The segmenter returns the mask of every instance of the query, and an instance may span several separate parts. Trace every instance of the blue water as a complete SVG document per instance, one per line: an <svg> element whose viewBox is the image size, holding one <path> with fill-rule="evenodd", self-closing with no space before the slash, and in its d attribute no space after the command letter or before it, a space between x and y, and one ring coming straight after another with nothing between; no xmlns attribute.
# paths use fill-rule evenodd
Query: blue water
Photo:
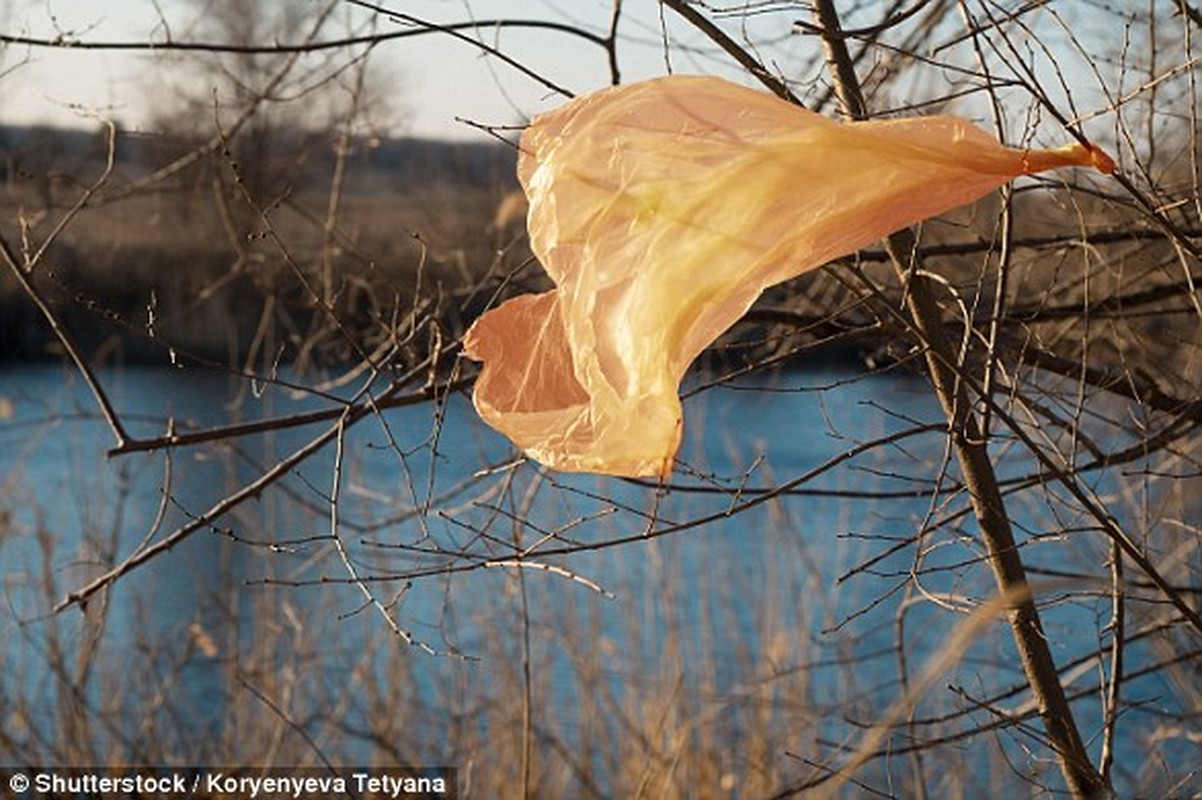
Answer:
<svg viewBox="0 0 1202 800"><path fill-rule="evenodd" d="M538 562L561 571L522 570L530 619L555 642L538 647L539 667L560 702L578 690L576 658L600 660L611 692L655 691L664 676L646 672L659 663L683 664L682 687L712 697L734 696L772 670L809 669L814 703L832 709L819 732L837 743L853 735L841 713L852 708L868 719L898 696L896 640L904 638L911 671L938 653L961 616L918 597L907 577L917 567L924 591L965 602L984 600L993 591L970 518L961 517L927 536L920 566L907 539L925 519L964 508L964 497L905 495L931 486L944 459L943 436L930 430L867 449L772 500L756 504L759 492L812 471L860 446L943 418L922 382L831 370L757 376L688 395L686 433L674 489L605 478L539 472L532 464L515 465L507 442L478 421L466 396L392 411L363 421L345 435L338 532L360 575L396 577L372 586L399 627L432 649L469 658L410 655L415 695L434 694L466 678L488 684L500 654L517 652L522 630L498 612L515 604L513 568L413 577L437 567L460 567L537 543ZM77 612L48 617L50 605L127 555L147 536L158 539L203 512L329 426L325 423L173 451L107 458L114 439L77 374L59 365L0 367L0 394L9 418L0 420L0 548L6 605L0 617L0 637L24 643L5 652L6 691L51 705L56 688L44 678L42 636L58 631L70 642L89 630ZM381 613L366 608L329 536L335 449L327 445L276 484L116 583L104 636L110 653L136 651L159 639L187 643L203 656L206 637L217 650L253 645L257 602L282 601L326 651L326 668L313 680L338 685L338 666L379 647L378 670L388 671L394 639ZM322 402L201 370L127 368L101 372L101 380L134 437L191 429L321 408ZM957 683L982 696L1022 681L1006 629L988 628L940 684ZM236 689L216 661L198 657L183 665L190 722L219 736ZM1095 647L1108 603L1080 598L1051 607L1045 616L1057 657L1065 662ZM1065 567L1100 556L1100 542L1075 537L1042 545L1037 560ZM1020 495L1012 507L1021 530L1045 533L1061 522L1034 496ZM1001 455L1002 474L1024 474L1032 465ZM1097 730L1096 703L1081 704L1082 728ZM346 758L371 756L365 745L348 743ZM571 733L577 723L566 709L555 723ZM1156 694L1156 676L1131 690ZM279 652L280 670L296 654Z"/></svg>

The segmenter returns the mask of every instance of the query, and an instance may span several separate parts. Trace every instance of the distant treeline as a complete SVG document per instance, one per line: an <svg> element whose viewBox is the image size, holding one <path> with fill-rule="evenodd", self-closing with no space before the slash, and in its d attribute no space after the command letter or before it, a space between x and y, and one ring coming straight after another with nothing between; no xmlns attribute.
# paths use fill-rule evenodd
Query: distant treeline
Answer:
<svg viewBox="0 0 1202 800"><path fill-rule="evenodd" d="M498 141L463 142L402 137L396 138L359 137L349 142L347 163L351 176L364 177L373 186L384 180L398 185L449 184L475 188L515 183L516 147ZM104 129L87 130L32 126L0 125L0 175L9 191L17 184L68 176L88 162L99 161L106 155L107 137ZM276 130L253 137L278 169L286 169L289 179L303 184L307 179L327 180L336 159L338 140L337 133L296 130ZM122 176L132 180L150 173L193 149L204 140L171 135L118 129L115 159ZM347 188L354 193L359 184L349 180Z"/></svg>

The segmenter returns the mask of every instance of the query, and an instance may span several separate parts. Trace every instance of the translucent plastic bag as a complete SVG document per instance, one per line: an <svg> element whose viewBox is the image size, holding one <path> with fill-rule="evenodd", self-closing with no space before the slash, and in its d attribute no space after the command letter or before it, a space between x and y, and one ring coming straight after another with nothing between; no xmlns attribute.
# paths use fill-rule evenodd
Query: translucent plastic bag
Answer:
<svg viewBox="0 0 1202 800"><path fill-rule="evenodd" d="M668 475L681 438L682 413L677 387L692 360L745 313L763 289L879 240L891 232L980 198L1016 176L1067 165L1091 165L1110 173L1114 165L1101 151L1076 144L1055 150L1011 150L965 120L939 117L840 124L771 96L713 77L673 76L596 91L535 119L522 136L518 175L529 200L528 226L532 248L557 287L551 292L512 299L481 317L466 335L465 354L484 363L473 394L479 415L532 457L555 469L632 476Z"/></svg>

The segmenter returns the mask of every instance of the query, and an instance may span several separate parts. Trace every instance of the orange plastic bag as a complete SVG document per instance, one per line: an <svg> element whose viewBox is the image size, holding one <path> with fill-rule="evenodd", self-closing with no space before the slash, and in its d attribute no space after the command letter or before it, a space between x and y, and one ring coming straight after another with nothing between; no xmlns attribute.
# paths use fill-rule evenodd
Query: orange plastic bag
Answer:
<svg viewBox="0 0 1202 800"><path fill-rule="evenodd" d="M979 198L1016 176L1067 165L1091 165L1110 173L1114 165L1101 151L1079 145L1040 151L1009 149L963 119L939 117L840 124L771 96L713 77L673 76L596 91L535 119L522 135L518 174L529 201L528 225L532 249L557 287L551 292L512 299L481 317L465 336L465 353L484 364L473 394L478 413L532 457L555 469L632 476L668 475L681 438L682 414L677 388L691 361L745 313L763 289L877 241L891 232Z"/></svg>

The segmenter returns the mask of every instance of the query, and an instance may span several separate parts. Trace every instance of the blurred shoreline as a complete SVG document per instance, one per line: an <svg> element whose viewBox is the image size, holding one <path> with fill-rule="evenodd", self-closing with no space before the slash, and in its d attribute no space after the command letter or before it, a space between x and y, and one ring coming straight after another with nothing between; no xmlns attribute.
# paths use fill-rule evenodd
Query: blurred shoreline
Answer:
<svg viewBox="0 0 1202 800"><path fill-rule="evenodd" d="M397 308L416 301L406 290L421 281L468 281L494 261L497 248L524 249L516 224L502 231L491 228L497 207L515 188L513 149L505 145L408 139L345 142L311 134L278 134L268 148L276 154L266 167L232 153L210 153L178 168L205 144L117 132L114 170L85 208L67 223L33 273L34 281L83 350L93 358L160 364L180 353L227 363L245 358L266 313L302 331L313 326L324 302L351 320L373 311L361 295L384 283L392 287ZM104 169L106 148L101 132L0 126L0 231L15 250L35 251ZM0 271L0 361L54 358L60 349L52 329L6 267ZM319 272L332 277L321 301L304 288L319 283Z"/></svg>

